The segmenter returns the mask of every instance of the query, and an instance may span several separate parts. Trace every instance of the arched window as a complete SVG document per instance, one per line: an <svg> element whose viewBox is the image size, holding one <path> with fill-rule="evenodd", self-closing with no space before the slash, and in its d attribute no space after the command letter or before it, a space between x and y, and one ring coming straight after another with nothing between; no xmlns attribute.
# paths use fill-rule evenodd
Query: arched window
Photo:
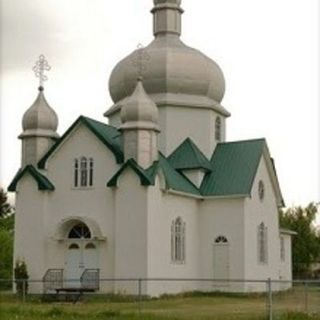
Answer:
<svg viewBox="0 0 320 320"><path fill-rule="evenodd" d="M78 223L72 227L68 234L68 238L71 239L87 239L91 238L91 233L88 227L83 223Z"/></svg>
<svg viewBox="0 0 320 320"><path fill-rule="evenodd" d="M78 158L74 159L74 187L84 187L93 186L94 161L93 158L79 157L81 158Z"/></svg>
<svg viewBox="0 0 320 320"><path fill-rule="evenodd" d="M215 243L218 244L224 244L228 243L228 241L226 237L224 236L219 236L215 239Z"/></svg>
<svg viewBox="0 0 320 320"><path fill-rule="evenodd" d="M78 244L72 243L69 247L68 249L71 250L76 250L80 248Z"/></svg>
<svg viewBox="0 0 320 320"><path fill-rule="evenodd" d="M267 234L267 227L263 224L265 223L261 223L258 227L258 259L259 263L261 263L266 264L268 259L267 258L268 253L267 250L267 241L268 243Z"/></svg>
<svg viewBox="0 0 320 320"><path fill-rule="evenodd" d="M172 262L179 263L184 263L185 261L185 224L180 217L179 217L172 221L171 232L171 256Z"/></svg>
<svg viewBox="0 0 320 320"><path fill-rule="evenodd" d="M215 122L215 137L216 141L221 141L221 118L218 116L217 115Z"/></svg>
<svg viewBox="0 0 320 320"><path fill-rule="evenodd" d="M85 245L85 249L95 249L96 247L93 243L89 242L91 243L88 243Z"/></svg>

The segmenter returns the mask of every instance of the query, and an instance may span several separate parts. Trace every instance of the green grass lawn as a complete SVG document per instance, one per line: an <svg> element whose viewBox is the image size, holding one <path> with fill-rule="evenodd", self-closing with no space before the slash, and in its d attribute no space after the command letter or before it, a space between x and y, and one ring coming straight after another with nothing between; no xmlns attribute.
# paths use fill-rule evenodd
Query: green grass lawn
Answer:
<svg viewBox="0 0 320 320"><path fill-rule="evenodd" d="M122 296L109 296L105 295L95 296L87 296L80 302L76 304L58 302L52 303L43 303L39 297L28 297L26 303L22 303L20 299L10 294L0 294L0 320L7 320L75 320L124 320L128 319L153 320L219 320L259 320L266 319L266 297L262 295L210 294L211 295L191 294L164 297L157 299L144 300L140 302L134 301ZM304 291L296 289L286 293L275 294L273 299L274 315L274 320L313 320L320 319L320 292L315 290L308 292L308 308L309 314L301 312L305 309Z"/></svg>

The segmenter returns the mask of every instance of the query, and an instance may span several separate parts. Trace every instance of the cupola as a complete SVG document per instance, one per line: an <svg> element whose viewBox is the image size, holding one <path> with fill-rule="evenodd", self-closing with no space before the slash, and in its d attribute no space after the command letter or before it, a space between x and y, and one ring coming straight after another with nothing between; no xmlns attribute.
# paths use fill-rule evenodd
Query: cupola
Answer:
<svg viewBox="0 0 320 320"><path fill-rule="evenodd" d="M33 69L40 81L37 98L31 106L25 113L22 120L22 124L23 132L18 136L22 141L22 167L29 164L36 165L40 159L49 149L52 145L59 137L58 133L56 132L58 125L58 118L56 112L51 108L46 99L44 93L43 81L48 78L44 75L44 70L49 70L50 68L44 56L42 54Z"/></svg>
<svg viewBox="0 0 320 320"><path fill-rule="evenodd" d="M181 39L182 23L181 19L184 12L181 6L181 0L154 0L154 6L151 11L153 15L153 32L154 38L152 42L144 48L140 47L118 63L112 71L109 81L109 91L114 104L104 115L109 118L109 124L117 127L121 126L120 111L136 88L136 80L139 75L143 76L143 86L147 95L156 105L159 111L159 124L161 131L159 138L159 148L162 153L167 156L188 137L192 139L203 153L210 158L217 142L215 138L214 127L216 117L221 117L221 128L225 129L225 119L231 115L221 104L225 91L225 81L223 73L217 63L198 50L187 46Z"/></svg>
<svg viewBox="0 0 320 320"><path fill-rule="evenodd" d="M132 94L126 101L122 107L121 112L121 120L122 124L119 129L123 132L123 145L125 160L134 159L141 167L146 168L150 166L158 158L157 135L159 131L158 118L158 109L154 102L149 98L144 89L141 76L137 81L135 90Z"/></svg>

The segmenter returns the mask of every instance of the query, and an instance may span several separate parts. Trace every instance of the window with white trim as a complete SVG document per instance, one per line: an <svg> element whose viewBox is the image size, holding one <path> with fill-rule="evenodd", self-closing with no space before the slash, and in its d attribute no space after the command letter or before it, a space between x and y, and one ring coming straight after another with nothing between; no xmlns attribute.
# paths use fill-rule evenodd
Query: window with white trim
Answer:
<svg viewBox="0 0 320 320"><path fill-rule="evenodd" d="M89 158L82 156L82 157L74 159L74 187L89 187L93 186L93 174L94 162L93 158Z"/></svg>
<svg viewBox="0 0 320 320"><path fill-rule="evenodd" d="M281 261L285 261L285 241L284 237L281 236L280 239L280 255Z"/></svg>
<svg viewBox="0 0 320 320"><path fill-rule="evenodd" d="M185 249L186 251L185 244L185 222L179 217L172 221L171 230L171 258L172 262L177 263L185 263Z"/></svg>
<svg viewBox="0 0 320 320"><path fill-rule="evenodd" d="M258 262L264 264L266 264L268 261L268 247L267 245L268 241L267 232L267 228L263 222L258 226L258 240L257 238L258 246Z"/></svg>

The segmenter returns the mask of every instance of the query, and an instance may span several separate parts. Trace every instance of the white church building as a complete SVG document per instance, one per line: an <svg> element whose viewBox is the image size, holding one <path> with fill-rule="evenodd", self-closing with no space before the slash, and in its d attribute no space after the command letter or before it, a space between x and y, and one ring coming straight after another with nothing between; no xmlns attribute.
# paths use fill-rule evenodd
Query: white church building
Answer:
<svg viewBox="0 0 320 320"><path fill-rule="evenodd" d="M226 142L226 123L230 114L221 104L225 91L225 81L222 71L216 63L199 51L184 44L180 38L182 9L180 0L154 0L153 40L146 48L139 48L118 63L110 75L109 90L114 104L104 114L108 119L103 123L81 115L61 137L57 133L58 117L45 98L43 85L39 87L38 95L32 106L25 112L22 122L23 132L18 136L22 143L22 165L7 190L16 192L16 216L14 254L15 261L22 260L26 263L30 279L58 278L63 280L62 286L79 286L86 275L107 279L147 278L152 279L269 279L291 280L291 231L279 229L278 209L284 205L274 165L265 139ZM142 289L144 294L152 295L194 290L265 291L265 283L178 281L143 281ZM137 294L137 283L133 281L101 281L99 291ZM30 282L29 292L39 292L43 290L42 284ZM40 76L44 69L40 62Z"/></svg>

